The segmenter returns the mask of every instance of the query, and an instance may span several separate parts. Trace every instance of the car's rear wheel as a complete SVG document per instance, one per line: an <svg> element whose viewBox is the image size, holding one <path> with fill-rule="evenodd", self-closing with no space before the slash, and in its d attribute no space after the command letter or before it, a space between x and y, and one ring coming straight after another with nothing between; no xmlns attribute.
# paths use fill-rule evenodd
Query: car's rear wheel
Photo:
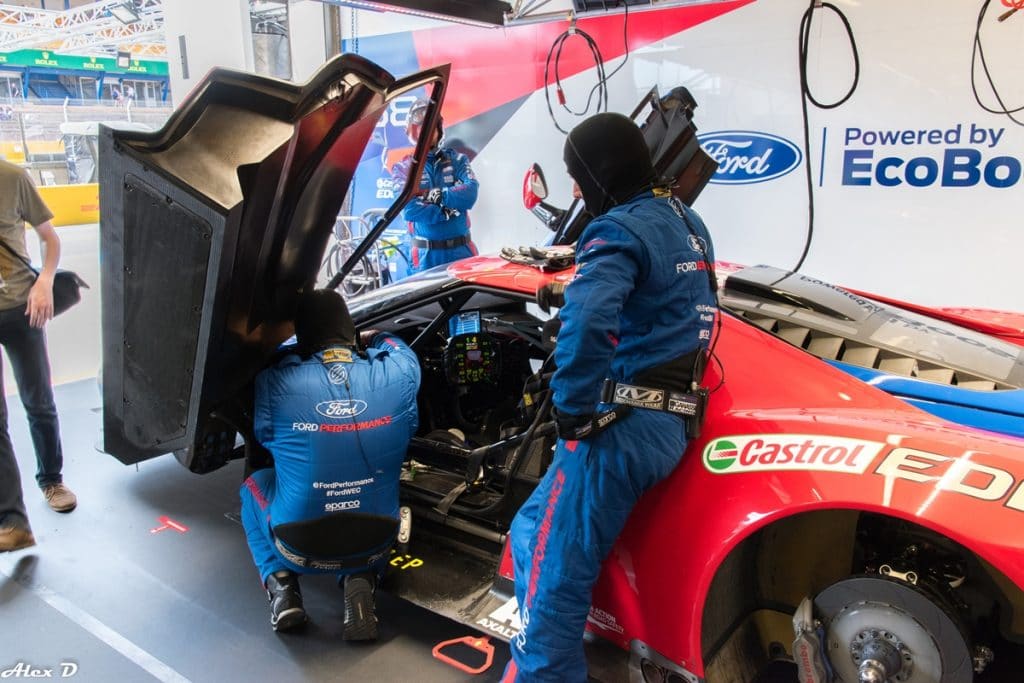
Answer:
<svg viewBox="0 0 1024 683"><path fill-rule="evenodd" d="M825 629L826 651L839 683L968 683L973 680L973 664L968 644L955 619L939 599L907 581L868 576L841 580L822 591L813 603Z"/></svg>

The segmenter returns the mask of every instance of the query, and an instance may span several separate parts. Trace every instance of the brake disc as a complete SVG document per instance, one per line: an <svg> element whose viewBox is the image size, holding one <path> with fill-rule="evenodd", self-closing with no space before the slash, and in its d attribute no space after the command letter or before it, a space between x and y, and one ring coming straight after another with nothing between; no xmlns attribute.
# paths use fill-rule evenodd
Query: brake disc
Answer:
<svg viewBox="0 0 1024 683"><path fill-rule="evenodd" d="M815 599L815 609L825 627L825 648L839 683L970 683L973 679L973 664L965 638L953 617L923 590L906 582L870 576L842 580L825 589Z"/></svg>

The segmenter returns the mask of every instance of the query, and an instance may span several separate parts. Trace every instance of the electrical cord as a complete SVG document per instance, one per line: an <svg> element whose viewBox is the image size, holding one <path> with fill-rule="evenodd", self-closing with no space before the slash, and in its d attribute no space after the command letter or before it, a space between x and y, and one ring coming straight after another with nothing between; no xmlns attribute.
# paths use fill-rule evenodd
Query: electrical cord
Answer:
<svg viewBox="0 0 1024 683"><path fill-rule="evenodd" d="M555 38L549 50L545 61L544 78L545 99L549 115L558 132L568 135L567 131L558 122L551 99L549 78L553 59L554 63L554 82L559 105L566 111L576 117L587 116L597 94L596 113L608 110L608 80L622 69L629 59L628 30L628 1L624 5L623 40L625 48L623 61L609 74L605 73L604 62L600 49L591 35L577 27L574 16L568 29ZM598 78L597 82L589 92L585 105L582 110L577 111L568 106L562 85L560 71L560 62L564 46L573 35L583 38L593 57Z"/></svg>
<svg viewBox="0 0 1024 683"><path fill-rule="evenodd" d="M804 140L804 161L808 198L808 223L807 234L803 251L796 265L792 270L796 272L801 268L808 254L813 237L814 225L814 197L812 172L810 164L810 136L808 110L808 101L821 109L831 109L839 107L853 95L859 82L860 68L859 56L852 28L847 18L839 8L830 3L812 0L801 20L798 45L802 117ZM854 60L854 74L853 81L847 93L840 99L832 103L824 103L817 100L812 94L808 83L807 72L810 32L813 14L816 8L826 8L836 13L842 22L849 38Z"/></svg>
<svg viewBox="0 0 1024 683"><path fill-rule="evenodd" d="M714 299L715 311L715 329L707 351L707 358L715 361L720 371L720 378L718 384L708 392L712 394L719 390L725 383L725 368L721 360L715 353L716 347L721 335L722 321L722 314L719 293L718 282L713 263L708 254L708 248L698 251L701 255L709 282L710 290ZM669 200L677 214L683 221L689 235L700 243L702 239L691 224L682 201L673 195Z"/></svg>
<svg viewBox="0 0 1024 683"><path fill-rule="evenodd" d="M981 29L983 21L992 0L984 0L979 11L973 42L971 70L971 87L975 100L982 109L990 113L1004 115L1018 125L1024 126L1024 122L1012 115L1024 110L1024 105L1014 108L1009 108L1005 103L994 82L987 63L981 38ZM982 102L977 86L977 64L980 61L988 85L999 104L999 109L991 107ZM998 17L998 21L1003 22L1019 9L1024 9L1024 0L1002 0L1002 4L1011 9Z"/></svg>
<svg viewBox="0 0 1024 683"><path fill-rule="evenodd" d="M598 46L589 34L577 28L572 24L569 29L558 36L549 49L545 64L544 74L545 98L549 115L557 130L567 136L569 132L560 125L555 115L551 100L549 84L549 75L552 59L554 57L556 91L560 105L565 109L576 116L581 116L589 111L593 93L593 89L583 111L578 113L570 109L566 104L566 99L561 84L559 69L559 62L564 45L573 35L577 35L584 39L593 57L598 74L598 86L602 84L605 79L603 63ZM606 89L600 89L596 111L601 112L602 97L606 97Z"/></svg>

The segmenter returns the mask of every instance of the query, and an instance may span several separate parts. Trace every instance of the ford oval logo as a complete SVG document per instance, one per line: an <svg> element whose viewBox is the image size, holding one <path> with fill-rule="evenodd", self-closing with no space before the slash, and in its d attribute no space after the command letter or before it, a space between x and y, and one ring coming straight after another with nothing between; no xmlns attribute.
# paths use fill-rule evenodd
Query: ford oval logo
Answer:
<svg viewBox="0 0 1024 683"><path fill-rule="evenodd" d="M367 406L366 402L361 400L336 400L334 401L326 401L318 403L315 407L317 412L324 417L335 419L351 418L357 416L366 410Z"/></svg>
<svg viewBox="0 0 1024 683"><path fill-rule="evenodd" d="M698 140L705 151L720 165L710 182L721 184L747 184L767 181L784 175L798 167L802 159L802 153L795 144L779 136L753 131L718 131L698 135Z"/></svg>

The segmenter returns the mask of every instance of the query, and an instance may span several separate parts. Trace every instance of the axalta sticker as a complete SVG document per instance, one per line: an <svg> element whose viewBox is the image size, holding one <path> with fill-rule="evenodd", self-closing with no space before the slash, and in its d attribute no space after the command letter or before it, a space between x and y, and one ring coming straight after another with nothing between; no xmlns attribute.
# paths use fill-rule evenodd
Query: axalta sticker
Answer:
<svg viewBox="0 0 1024 683"><path fill-rule="evenodd" d="M884 447L884 443L847 438L817 435L782 434L762 434L724 437L713 440L704 448L703 461L708 471L718 474L730 474L742 472L790 470L795 471L824 471L863 474L871 463Z"/></svg>
<svg viewBox="0 0 1024 683"><path fill-rule="evenodd" d="M515 598L511 598L488 615L477 620L475 624L483 630L492 632L506 639L511 639L523 628L519 613L518 604Z"/></svg>

